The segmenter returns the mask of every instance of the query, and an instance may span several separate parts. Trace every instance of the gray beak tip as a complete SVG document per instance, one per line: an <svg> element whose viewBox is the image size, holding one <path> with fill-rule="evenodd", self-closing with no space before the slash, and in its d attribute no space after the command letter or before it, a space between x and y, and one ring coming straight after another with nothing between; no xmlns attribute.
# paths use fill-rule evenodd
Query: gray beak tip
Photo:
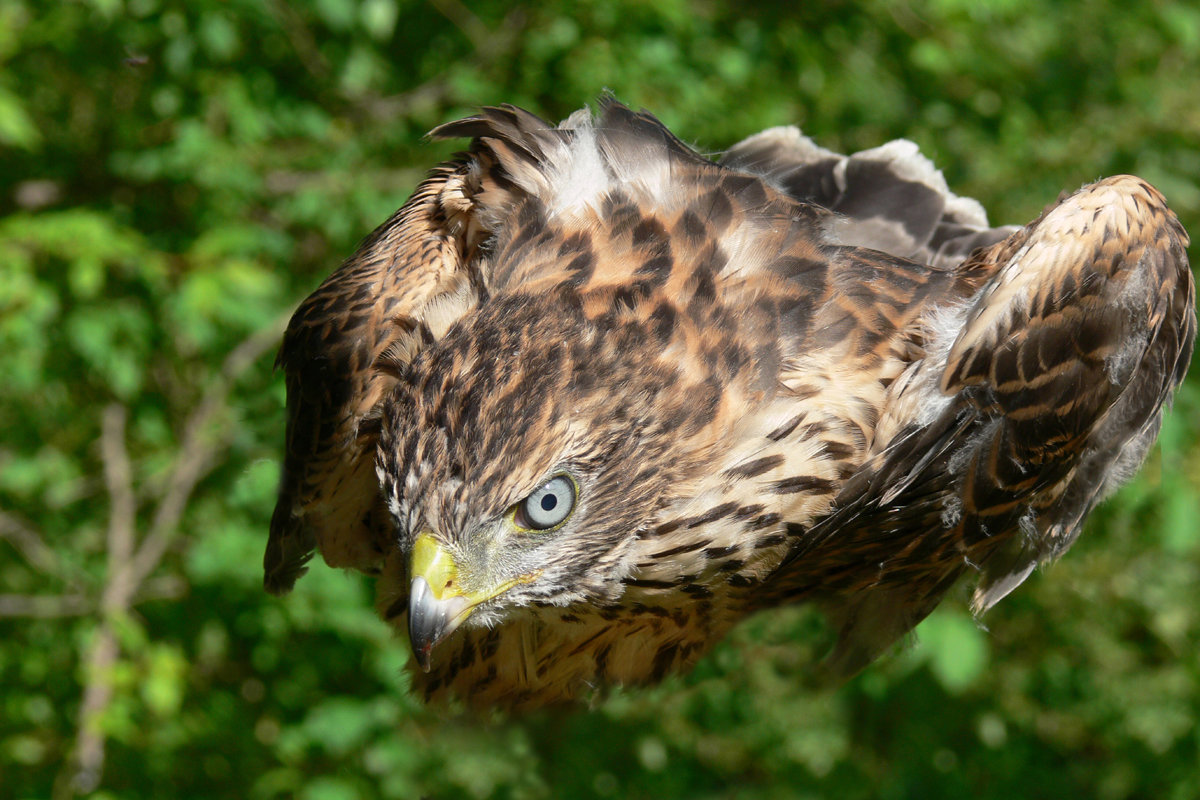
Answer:
<svg viewBox="0 0 1200 800"><path fill-rule="evenodd" d="M465 597L454 595L439 599L435 597L425 577L418 576L413 580L410 591L408 629L412 650L419 667L427 674L431 668L431 657L434 647L451 634L466 617L471 604Z"/></svg>

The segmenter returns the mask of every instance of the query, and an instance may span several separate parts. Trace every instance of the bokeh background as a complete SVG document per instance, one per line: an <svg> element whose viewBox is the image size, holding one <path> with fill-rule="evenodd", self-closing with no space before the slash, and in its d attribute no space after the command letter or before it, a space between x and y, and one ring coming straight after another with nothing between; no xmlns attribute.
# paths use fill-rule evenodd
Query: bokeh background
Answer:
<svg viewBox="0 0 1200 800"><path fill-rule="evenodd" d="M422 141L426 130L487 103L517 102L555 121L609 89L710 153L766 126L796 122L826 146L847 152L907 135L938 163L955 190L982 200L997 223L1028 221L1061 191L1112 173L1137 172L1160 187L1189 229L1200 235L1200 7L1190 0L959 0L802 3L560 0L533 5L455 0L0 0L0 797L49 797L468 798L1194 798L1200 796L1200 443L1200 370L1185 383L1142 474L1094 515L1076 548L975 624L960 593L920 627L920 640L832 693L806 688L806 672L823 645L820 623L804 608L767 613L742 626L692 673L655 689L619 692L590 710L480 719L426 710L407 691L405 648L373 617L367 581L317 566L284 601L262 593L259 562L279 473L284 387L271 362L285 315L456 145Z"/></svg>

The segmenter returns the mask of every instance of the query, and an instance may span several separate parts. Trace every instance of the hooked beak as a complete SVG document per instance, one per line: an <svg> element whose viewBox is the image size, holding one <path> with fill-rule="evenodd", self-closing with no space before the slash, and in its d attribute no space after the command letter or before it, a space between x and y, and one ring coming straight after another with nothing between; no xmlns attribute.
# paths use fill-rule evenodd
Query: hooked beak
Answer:
<svg viewBox="0 0 1200 800"><path fill-rule="evenodd" d="M465 591L459 577L458 568L450 554L428 530L418 535L413 548L410 573L412 580L410 591L408 626L411 646L418 665L426 672L430 670L432 650L441 642L451 635L470 615L478 605L507 591L515 585L535 578L536 574L504 582L493 589L481 591Z"/></svg>
<svg viewBox="0 0 1200 800"><path fill-rule="evenodd" d="M408 624L411 647L421 669L427 673L430 669L430 658L433 647L450 635L467 617L476 603L461 591L457 567L450 555L429 532L421 532L415 541L411 564L412 583L410 591Z"/></svg>

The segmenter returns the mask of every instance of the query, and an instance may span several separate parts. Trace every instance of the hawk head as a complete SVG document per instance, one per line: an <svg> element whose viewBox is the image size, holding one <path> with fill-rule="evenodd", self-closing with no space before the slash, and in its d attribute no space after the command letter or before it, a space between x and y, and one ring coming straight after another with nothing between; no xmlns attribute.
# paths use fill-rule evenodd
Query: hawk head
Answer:
<svg viewBox="0 0 1200 800"><path fill-rule="evenodd" d="M546 291L500 295L409 362L392 365L401 378L382 407L377 469L383 493L396 526L408 587L408 630L418 662L428 671L433 648L462 624L494 627L513 610L532 606L611 605L621 597L632 568L633 546L683 487L701 459L713 458L723 421L719 360L704 370L687 358L681 341L672 347L675 326L654 318L654 306L601 304L607 311L588 317L587 308L601 303L565 282Z"/></svg>

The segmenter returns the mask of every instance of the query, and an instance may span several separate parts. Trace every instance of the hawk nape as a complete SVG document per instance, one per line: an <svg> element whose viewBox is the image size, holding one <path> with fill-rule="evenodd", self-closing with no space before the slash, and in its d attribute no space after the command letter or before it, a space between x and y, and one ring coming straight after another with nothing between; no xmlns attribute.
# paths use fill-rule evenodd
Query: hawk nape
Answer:
<svg viewBox="0 0 1200 800"><path fill-rule="evenodd" d="M407 203L301 305L288 328L279 360L286 370L288 415L284 476L265 557L267 589L286 593L316 548L328 563L377 575L378 610L413 643L415 685L433 700L457 695L476 705L535 707L613 683L646 683L692 664L738 621L756 610L808 599L822 604L841 630L830 664L841 675L857 671L929 613L958 577L975 576L974 610L983 612L1073 542L1091 509L1137 469L1157 435L1164 406L1188 367L1195 333L1194 288L1185 253L1188 237L1158 191L1136 177L1111 177L1063 197L1025 228L989 228L982 207L956 195L909 141L845 157L820 148L790 127L751 136L714 164L679 141L657 119L605 99L597 117L581 110L556 127L516 107L502 106L436 129L434 137L470 137L470 151L436 168Z"/></svg>

